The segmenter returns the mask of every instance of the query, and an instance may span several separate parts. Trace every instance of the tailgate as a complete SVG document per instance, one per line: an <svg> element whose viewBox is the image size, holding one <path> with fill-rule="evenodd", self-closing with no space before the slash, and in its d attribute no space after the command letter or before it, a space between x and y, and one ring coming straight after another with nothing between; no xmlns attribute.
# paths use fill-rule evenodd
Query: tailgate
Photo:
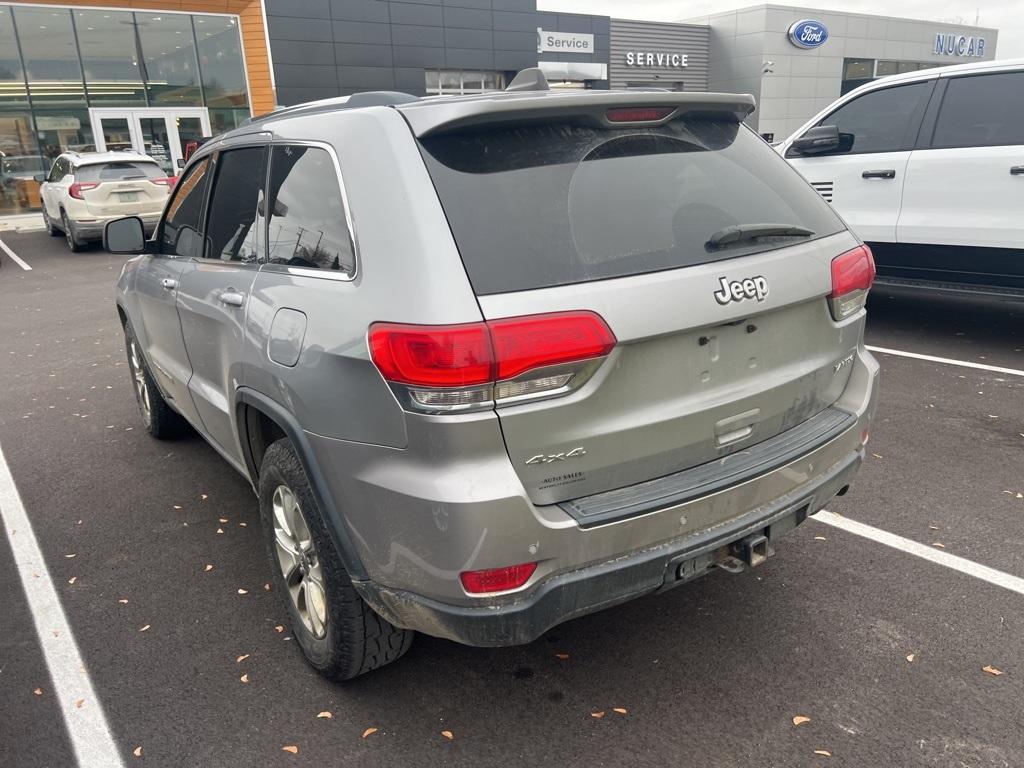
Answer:
<svg viewBox="0 0 1024 768"><path fill-rule="evenodd" d="M105 217L160 213L169 194L170 185L163 171L154 163L120 161L116 162L82 166L76 170L75 181L79 184L81 197L85 202L89 213L97 217Z"/></svg>
<svg viewBox="0 0 1024 768"><path fill-rule="evenodd" d="M479 297L486 319L588 307L604 317L619 342L611 356L583 388L565 397L497 408L510 458L533 502L543 505L630 485L718 459L761 442L804 422L836 401L846 385L851 367L839 364L857 349L862 322L834 324L824 297L831 290L830 263L834 256L856 245L853 236L846 233L762 255L673 271L561 288ZM740 281L756 274L764 278L770 291L762 303L721 306L714 297L723 277Z"/></svg>

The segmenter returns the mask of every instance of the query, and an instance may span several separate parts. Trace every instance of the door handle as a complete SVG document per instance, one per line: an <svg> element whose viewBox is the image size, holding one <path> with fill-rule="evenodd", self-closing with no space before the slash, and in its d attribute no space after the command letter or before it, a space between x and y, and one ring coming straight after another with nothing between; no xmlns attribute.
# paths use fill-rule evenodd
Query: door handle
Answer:
<svg viewBox="0 0 1024 768"><path fill-rule="evenodd" d="M1014 166L1010 168L1010 175L1024 175L1024 165L1020 165L1018 166Z"/></svg>
<svg viewBox="0 0 1024 768"><path fill-rule="evenodd" d="M178 281L174 279L170 278L164 278L159 281L162 287L168 290L174 290L178 285Z"/></svg>
<svg viewBox="0 0 1024 768"><path fill-rule="evenodd" d="M240 307L243 305L245 296L242 293L231 290L227 290L218 294L218 300L225 305Z"/></svg>
<svg viewBox="0 0 1024 768"><path fill-rule="evenodd" d="M873 178L890 179L894 179L896 175L895 169L887 169L885 170L865 170L862 174L862 178L867 179Z"/></svg>

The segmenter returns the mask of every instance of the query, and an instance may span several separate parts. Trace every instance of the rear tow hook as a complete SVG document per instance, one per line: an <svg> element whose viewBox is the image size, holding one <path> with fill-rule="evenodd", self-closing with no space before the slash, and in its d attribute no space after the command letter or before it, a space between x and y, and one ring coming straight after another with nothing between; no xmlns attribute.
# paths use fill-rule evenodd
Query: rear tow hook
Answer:
<svg viewBox="0 0 1024 768"><path fill-rule="evenodd" d="M715 564L730 573L739 573L749 568L759 566L775 553L771 547L768 538L762 534L752 534L729 545L729 552Z"/></svg>

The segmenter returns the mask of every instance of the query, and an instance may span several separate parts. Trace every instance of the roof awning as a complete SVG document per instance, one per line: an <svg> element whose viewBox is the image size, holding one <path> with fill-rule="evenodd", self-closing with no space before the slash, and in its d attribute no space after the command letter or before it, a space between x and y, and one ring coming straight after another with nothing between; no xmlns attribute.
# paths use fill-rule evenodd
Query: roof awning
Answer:
<svg viewBox="0 0 1024 768"><path fill-rule="evenodd" d="M608 80L607 72L608 65L604 63L580 62L555 62L539 61L538 66L549 81L575 81Z"/></svg>

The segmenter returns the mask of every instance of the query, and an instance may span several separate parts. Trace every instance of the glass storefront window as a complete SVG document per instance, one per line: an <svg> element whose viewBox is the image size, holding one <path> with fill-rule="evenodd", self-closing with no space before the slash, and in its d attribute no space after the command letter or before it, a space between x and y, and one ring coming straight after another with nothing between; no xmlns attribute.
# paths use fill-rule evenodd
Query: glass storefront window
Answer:
<svg viewBox="0 0 1024 768"><path fill-rule="evenodd" d="M247 92L240 37L237 20L231 17L205 16L193 16L201 77L206 103L209 107L247 107Z"/></svg>
<svg viewBox="0 0 1024 768"><path fill-rule="evenodd" d="M504 86L504 76L501 72L449 70L425 70L425 90L428 95L481 93L496 90L502 90Z"/></svg>
<svg viewBox="0 0 1024 768"><path fill-rule="evenodd" d="M17 6L12 8L28 83L29 93L33 106L85 105L85 97L82 72L73 31L71 13L69 9L35 8Z"/></svg>
<svg viewBox="0 0 1024 768"><path fill-rule="evenodd" d="M135 41L132 13L109 10L80 10L74 12L75 25L85 76L88 99L91 106L114 106L145 105L146 99Z"/></svg>
<svg viewBox="0 0 1024 768"><path fill-rule="evenodd" d="M236 128L246 119L251 116L248 108L238 109L210 108L209 113L211 129L214 135Z"/></svg>
<svg viewBox="0 0 1024 768"><path fill-rule="evenodd" d="M0 215L18 214L39 207L38 182L39 175L49 172L49 163L39 156L29 112L0 112Z"/></svg>
<svg viewBox="0 0 1024 768"><path fill-rule="evenodd" d="M135 13L136 26L143 57L143 75L146 80L150 103L155 106L171 104L184 105L202 105L203 101L199 81L191 18L183 14Z"/></svg>
<svg viewBox="0 0 1024 768"><path fill-rule="evenodd" d="M86 108L72 110L68 109L34 109L39 146L43 155L51 161L63 152L70 151L84 152L96 150L89 113Z"/></svg>
<svg viewBox="0 0 1024 768"><path fill-rule="evenodd" d="M11 106L22 106L28 103L23 71L17 45L11 12L8 7L0 6L0 108Z"/></svg>

